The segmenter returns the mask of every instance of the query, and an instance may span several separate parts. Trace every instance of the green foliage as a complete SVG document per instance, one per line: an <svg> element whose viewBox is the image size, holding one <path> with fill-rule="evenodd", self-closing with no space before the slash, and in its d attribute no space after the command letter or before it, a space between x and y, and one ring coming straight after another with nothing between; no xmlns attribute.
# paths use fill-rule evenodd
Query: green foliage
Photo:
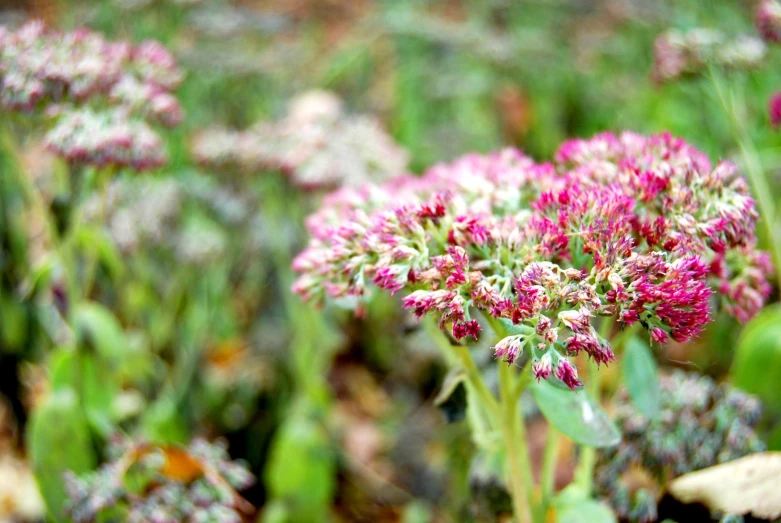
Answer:
<svg viewBox="0 0 781 523"><path fill-rule="evenodd" d="M273 497L285 501L291 521L312 522L325 520L335 491L335 460L328 436L320 424L304 415L296 415L288 418L278 430L272 443L269 463L265 471L265 481Z"/></svg>
<svg viewBox="0 0 781 523"><path fill-rule="evenodd" d="M764 402L767 407L776 411L781 411L781 382L777 379L781 371L781 306L776 305L766 309L745 326L739 339L731 372L731 379L732 383L750 393L757 395Z"/></svg>
<svg viewBox="0 0 781 523"><path fill-rule="evenodd" d="M582 390L573 391L555 386L546 380L532 384L531 391L541 412L549 422L565 435L577 443L592 447L610 447L618 444L621 438L621 434L611 420L607 413Z"/></svg>
<svg viewBox="0 0 781 523"><path fill-rule="evenodd" d="M97 461L90 436L87 419L74 389L62 388L50 394L33 412L29 423L26 442L32 467L50 516L57 521L65 521L63 508L66 500L63 474L68 471L78 474L86 472L95 468Z"/></svg>
<svg viewBox="0 0 781 523"><path fill-rule="evenodd" d="M86 348L96 351L96 354L108 364L118 365L127 354L128 344L121 326L112 312L96 302L84 302L75 305L73 315L73 323L77 333L78 343Z"/></svg>
<svg viewBox="0 0 781 523"><path fill-rule="evenodd" d="M660 397L658 367L647 342L637 337L632 337L627 341L621 362L623 379L632 400L639 412L651 419L659 411Z"/></svg>
<svg viewBox="0 0 781 523"><path fill-rule="evenodd" d="M603 503L589 498L583 490L577 486L571 485L558 494L552 502L556 510L556 523L616 523L617 519L609 507Z"/></svg>

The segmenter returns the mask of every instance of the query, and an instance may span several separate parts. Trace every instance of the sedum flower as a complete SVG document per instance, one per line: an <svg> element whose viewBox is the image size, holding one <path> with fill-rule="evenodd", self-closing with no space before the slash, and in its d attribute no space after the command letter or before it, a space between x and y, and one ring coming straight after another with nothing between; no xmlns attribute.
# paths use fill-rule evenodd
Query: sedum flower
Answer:
<svg viewBox="0 0 781 523"><path fill-rule="evenodd" d="M755 24L758 32L768 42L781 42L781 3L777 0L760 0L756 8L755 15Z"/></svg>
<svg viewBox="0 0 781 523"><path fill-rule="evenodd" d="M46 138L50 149L69 161L100 166L131 167L137 170L156 168L167 162L161 139L149 124L154 122L169 126L179 125L183 117L182 110L173 92L183 80L183 74L170 52L157 42L146 41L134 46L125 42L110 42L97 33L84 29L63 33L48 28L41 21L32 21L12 32L5 30L0 34L0 105L8 111L37 112L53 125Z"/></svg>
<svg viewBox="0 0 781 523"><path fill-rule="evenodd" d="M302 94L290 102L287 116L276 122L262 122L244 131L234 131L218 128L200 133L193 145L194 154L200 163L220 169L235 168L252 173L271 169L285 171L295 184L304 188L355 186L371 181L382 181L404 172L408 161L408 154L392 140L375 118L365 115L344 114L340 100L330 93L315 91Z"/></svg>
<svg viewBox="0 0 781 523"><path fill-rule="evenodd" d="M139 171L161 167L167 162L167 155L160 137L145 121L131 117L123 109L110 109L98 112L88 108L70 110L63 113L56 125L46 133L45 142L49 150L73 163L84 163L98 166L129 167Z"/></svg>
<svg viewBox="0 0 781 523"><path fill-rule="evenodd" d="M781 124L781 92L777 92L771 96L768 106L769 117L771 124L774 129L778 129Z"/></svg>
<svg viewBox="0 0 781 523"><path fill-rule="evenodd" d="M479 314L513 323L515 331L494 347L496 356L512 363L526 350L539 380L554 374L574 388L580 382L567 357L583 351L600 365L615 359L611 346L593 328L595 318L613 316L623 325L642 324L656 342L685 341L697 335L710 318L711 292L732 291L721 303L742 321L756 313L769 294L767 259L754 253L756 212L743 179L731 164L721 163L713 168L705 155L679 139L666 134L647 137L631 133L605 134L564 143L552 164L538 164L512 148L488 155L468 155L450 164L433 166L419 178L404 175L383 184L341 189L325 199L323 208L307 221L312 238L308 247L294 261L293 267L300 275L293 288L304 299L318 303L332 301L354 308L377 288L404 295L401 303L418 317L431 315L457 339L480 335Z"/></svg>
<svg viewBox="0 0 781 523"><path fill-rule="evenodd" d="M110 42L100 34L84 29L63 33L52 30L39 21L32 21L12 32L6 32L0 39L0 77L3 89L0 100L6 109L27 111L45 108L48 104L66 102L83 103L101 95L107 96L121 83L130 81L155 86L162 91L170 92L180 85L183 75L172 55L159 43L149 40L135 46L125 42Z"/></svg>
<svg viewBox="0 0 781 523"><path fill-rule="evenodd" d="M253 508L236 492L245 489L254 483L254 477L243 462L231 461L223 442L210 443L201 439L195 439L185 448L170 446L157 446L141 441L119 439L112 442L111 460L95 471L80 477L70 473L66 476L66 492L69 499L68 514L75 522L103 521L105 517L132 522L163 521L210 521L243 522L242 514ZM134 481L126 482L126 476L132 475Z"/></svg>
<svg viewBox="0 0 781 523"><path fill-rule="evenodd" d="M617 447L600 450L596 470L596 486L598 493L610 503L620 517L633 522L647 522L656 520L658 495L666 482L686 473L735 459L764 449L764 445L754 431L760 418L761 406L756 398L726 384L717 384L710 378L677 370L660 378L660 411L651 419L637 411L625 389L618 394L614 418L624 436ZM653 484L631 490L631 477L638 477L637 470L642 468Z"/></svg>
<svg viewBox="0 0 781 523"><path fill-rule="evenodd" d="M735 38L729 38L718 30L696 28L685 32L671 29L657 37L654 46L654 63L652 76L659 83L675 80L681 77L700 74L706 71L709 64L732 69L750 69L758 67L766 56L767 48L761 39L748 35L741 35Z"/></svg>

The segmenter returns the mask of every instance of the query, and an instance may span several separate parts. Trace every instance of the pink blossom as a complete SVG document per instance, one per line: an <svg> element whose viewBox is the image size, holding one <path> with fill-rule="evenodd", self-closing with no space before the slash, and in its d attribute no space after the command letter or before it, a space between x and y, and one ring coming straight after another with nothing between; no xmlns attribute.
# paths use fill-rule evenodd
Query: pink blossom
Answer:
<svg viewBox="0 0 781 523"><path fill-rule="evenodd" d="M608 364L616 358L608 342L596 334L595 323L612 316L623 324L641 323L655 341L686 341L698 335L710 318L710 299L714 289L723 309L744 321L757 312L770 293L767 278L771 269L764 254L754 254L757 213L746 184L733 165L724 161L713 167L705 155L681 139L665 134L646 136L625 132L569 141L556 154L556 165L535 163L516 151L466 156L450 164L435 165L419 178L404 176L382 185L340 191L326 198L325 206L308 223L313 236L309 246L293 263L300 276L296 289L303 297L320 302L347 292L366 300L375 287L406 294L401 303L418 317L431 315L458 340L481 333L476 313L511 322L515 330L494 347L497 358L515 362L524 346L532 347L531 361L538 379L553 373L574 388L580 383L567 355L582 352L599 364Z"/></svg>
<svg viewBox="0 0 781 523"><path fill-rule="evenodd" d="M577 370L571 362L564 358L560 358L556 364L555 371L555 376L572 389L582 386L582 382L578 378L578 374Z"/></svg>
<svg viewBox="0 0 781 523"><path fill-rule="evenodd" d="M769 102L769 116L772 127L777 129L781 123L781 92L772 95Z"/></svg>
<svg viewBox="0 0 781 523"><path fill-rule="evenodd" d="M507 363L511 364L516 360L523 350L522 337L523 336L517 335L506 337L499 341L494 348L495 356L498 359L504 359Z"/></svg>
<svg viewBox="0 0 781 523"><path fill-rule="evenodd" d="M550 353L545 353L542 357L533 361L532 366L532 372L539 383L539 379L547 379L551 375L552 369L552 358Z"/></svg>
<svg viewBox="0 0 781 523"><path fill-rule="evenodd" d="M776 0L760 0L755 12L755 23L757 30L764 39L770 42L781 42L781 4Z"/></svg>

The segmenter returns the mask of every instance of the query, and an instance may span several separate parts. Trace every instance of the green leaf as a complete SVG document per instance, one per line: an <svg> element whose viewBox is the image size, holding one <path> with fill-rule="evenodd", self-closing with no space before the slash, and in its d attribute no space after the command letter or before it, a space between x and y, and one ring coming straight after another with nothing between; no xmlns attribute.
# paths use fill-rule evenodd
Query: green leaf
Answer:
<svg viewBox="0 0 781 523"><path fill-rule="evenodd" d="M88 225L84 225L78 231L77 238L80 246L86 252L90 252L94 251L97 256L97 260L112 278L118 278L124 270L123 259L115 244L108 235L104 233L97 227Z"/></svg>
<svg viewBox="0 0 781 523"><path fill-rule="evenodd" d="M556 521L559 523L616 523L617 519L611 509L606 505L596 500L589 498L586 491L578 485L572 484L563 490L554 498L553 503L556 510Z"/></svg>
<svg viewBox="0 0 781 523"><path fill-rule="evenodd" d="M430 523L433 519L432 508L427 503L422 500L413 500L404 507L401 519L401 523Z"/></svg>
<svg viewBox="0 0 781 523"><path fill-rule="evenodd" d="M659 410L660 398L658 366L647 343L637 337L632 337L626 345L622 360L622 373L624 382L633 403L640 413L649 418L653 418Z"/></svg>
<svg viewBox="0 0 781 523"><path fill-rule="evenodd" d="M467 397L465 384L466 378L466 373L461 369L454 369L449 370L443 382L442 387L434 400L434 405L439 408L449 423L460 421L466 417Z"/></svg>
<svg viewBox="0 0 781 523"><path fill-rule="evenodd" d="M617 519L615 515L609 507L603 503L592 499L587 499L574 504L567 505L557 510L557 515L556 519L557 523L616 523Z"/></svg>
<svg viewBox="0 0 781 523"><path fill-rule="evenodd" d="M64 506L66 499L63 475L67 470L79 474L92 470L96 465L97 461L89 434L87 423L75 392L71 389L64 388L56 391L46 399L42 405L34 410L31 416L27 433L27 447L29 451L29 457L36 479L50 515L57 521L65 521Z"/></svg>
<svg viewBox="0 0 781 523"><path fill-rule="evenodd" d="M504 318L500 318L499 321L504 329L508 335L528 335L534 333L534 329L529 326L521 324L513 324L511 320Z"/></svg>
<svg viewBox="0 0 781 523"><path fill-rule="evenodd" d="M76 331L79 338L79 343L95 349L100 357L112 362L120 362L127 352L128 343L121 326L113 314L100 304L92 302L83 302L76 305L74 312L74 322Z"/></svg>
<svg viewBox="0 0 781 523"><path fill-rule="evenodd" d="M0 292L0 342L5 350L9 352L23 349L28 329L29 318L25 306L13 297Z"/></svg>
<svg viewBox="0 0 781 523"><path fill-rule="evenodd" d="M531 386L531 391L544 417L560 431L577 443L593 447L609 447L618 444L621 438L621 434L604 410L596 403L588 397L584 390L563 390L549 383L545 379Z"/></svg>
<svg viewBox="0 0 781 523"><path fill-rule="evenodd" d="M141 425L143 433L146 439L158 444L183 444L189 441L190 436L188 431L186 422L181 411L174 400L166 396L157 399L144 413L141 420Z"/></svg>
<svg viewBox="0 0 781 523"><path fill-rule="evenodd" d="M99 360L94 354L76 350L71 347L57 347L50 356L51 382L53 390L68 390L79 391L83 408L92 429L105 438L116 430L115 423L114 403L120 391L119 386L114 378L114 373L100 365Z"/></svg>
<svg viewBox="0 0 781 523"><path fill-rule="evenodd" d="M777 379L781 372L781 305L777 304L764 310L745 326L739 338L731 371L730 379L733 384L749 392L757 395L769 409L781 410L781 381Z"/></svg>
<svg viewBox="0 0 781 523"><path fill-rule="evenodd" d="M266 484L274 498L286 500L290 515L290 521L317 521L328 512L335 490L335 480L336 464L328 437L321 425L310 419L305 414L297 414L286 420L275 436L270 452L270 460L265 472Z"/></svg>

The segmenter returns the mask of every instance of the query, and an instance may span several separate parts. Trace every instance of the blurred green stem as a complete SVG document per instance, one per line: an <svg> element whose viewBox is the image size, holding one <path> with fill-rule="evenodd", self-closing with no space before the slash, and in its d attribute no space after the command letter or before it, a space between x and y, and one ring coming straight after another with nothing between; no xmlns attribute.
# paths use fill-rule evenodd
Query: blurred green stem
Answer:
<svg viewBox="0 0 781 523"><path fill-rule="evenodd" d="M581 446L579 462L575 472L574 482L582 487L589 497L593 487L593 481L594 469L596 461L596 448L589 446ZM598 366L590 357L587 361L588 370L585 388L589 397L598 404L600 403L601 379L601 374ZM605 317L600 325L599 332L599 337L606 341L610 341L614 322L613 317Z"/></svg>
<svg viewBox="0 0 781 523"><path fill-rule="evenodd" d="M553 496L555 487L555 476L558 453L559 435L557 430L548 422L546 441L543 458L543 464L540 481L542 493L541 512L543 520L546 514Z"/></svg>
<svg viewBox="0 0 781 523"><path fill-rule="evenodd" d="M432 320L426 319L424 323L424 329L450 363L454 362L463 368L466 374L466 378L470 387L474 392L490 425L494 429L498 429L498 421L501 416L499 403L482 378L481 374L470 354L469 349L465 346L452 343L445 333Z"/></svg>
<svg viewBox="0 0 781 523"><path fill-rule="evenodd" d="M746 170L753 194L759 206L760 220L764 225L766 239L776 270L777 286L781 289L781 259L781 238L775 229L777 215L772 192L765 176L759 155L747 130L744 121L738 113L738 104L735 95L734 90L724 85L719 74L711 66L710 75L718 100L730 123L732 131L742 154ZM741 101L741 107L745 104Z"/></svg>
<svg viewBox="0 0 781 523"><path fill-rule="evenodd" d="M85 275L82 292L83 299L88 300L95 279L100 259L100 244L99 240L102 235L105 224L108 204L108 200L110 185L109 181L113 176L111 171L99 170L96 174L97 187L100 191L101 195L100 209L97 222L94 224L97 232L97 238L90 247L86 262Z"/></svg>
<svg viewBox="0 0 781 523"><path fill-rule="evenodd" d="M515 519L521 523L534 521L532 509L534 505L533 490L533 477L528 455L528 444L525 432L525 425L519 410L518 402L519 398L518 389L515 383L516 377L513 373L512 366L499 363L499 372L500 393L503 411L502 420L502 429L507 457L507 464L511 495L513 502ZM528 374L528 369L524 369L523 373Z"/></svg>
<svg viewBox="0 0 781 523"><path fill-rule="evenodd" d="M508 459L507 463L515 515L519 522L543 521L544 515L540 510L541 506L536 505L534 495L534 478L529 453L525 423L522 412L519 412L521 395L532 382L531 368L530 363L521 369L519 377L514 374L515 365L499 363L500 393L503 411L502 420L504 441ZM494 331L499 340L510 334L501 323L489 315L484 315L486 320Z"/></svg>

